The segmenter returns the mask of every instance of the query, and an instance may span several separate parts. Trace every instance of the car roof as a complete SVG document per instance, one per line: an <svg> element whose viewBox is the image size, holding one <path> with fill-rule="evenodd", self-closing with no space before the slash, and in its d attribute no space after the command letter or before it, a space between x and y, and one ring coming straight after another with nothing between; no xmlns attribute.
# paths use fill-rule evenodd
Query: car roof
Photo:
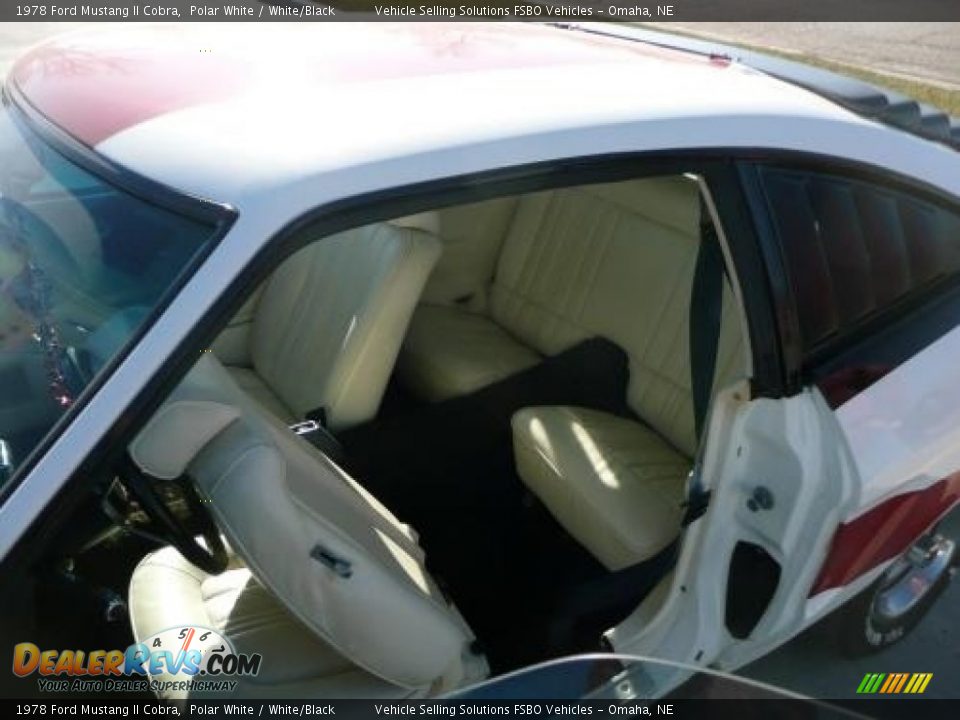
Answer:
<svg viewBox="0 0 960 720"><path fill-rule="evenodd" d="M591 133L599 153L658 143L662 147L714 146L778 144L773 135L805 132L782 121L802 119L857 127L873 124L824 98L724 58L659 47L652 44L532 24L353 23L255 26L165 25L78 32L34 48L17 62L11 74L16 93L71 136L125 167L182 190L240 207L345 168L402 161L435 162L439 152L447 168L468 171L576 152L577 131ZM494 148L504 139L515 139L514 151ZM615 131L629 125L637 129L630 140ZM602 141L616 135L627 146Z"/></svg>

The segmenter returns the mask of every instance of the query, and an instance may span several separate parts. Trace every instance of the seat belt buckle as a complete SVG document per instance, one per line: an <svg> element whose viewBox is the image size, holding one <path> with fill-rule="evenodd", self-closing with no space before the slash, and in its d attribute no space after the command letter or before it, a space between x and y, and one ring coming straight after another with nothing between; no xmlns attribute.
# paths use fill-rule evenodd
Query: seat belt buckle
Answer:
<svg viewBox="0 0 960 720"><path fill-rule="evenodd" d="M326 428L327 426L327 411L325 407L322 406L306 412L304 416L306 420L318 423L321 427Z"/></svg>
<svg viewBox="0 0 960 720"><path fill-rule="evenodd" d="M306 420L289 425L289 428L295 435L307 435L318 431L322 428L321 424L314 420Z"/></svg>
<svg viewBox="0 0 960 720"><path fill-rule="evenodd" d="M681 527L687 527L705 514L710 504L711 491L694 488L690 492L686 501L682 503L681 507L685 508L685 512L681 522Z"/></svg>

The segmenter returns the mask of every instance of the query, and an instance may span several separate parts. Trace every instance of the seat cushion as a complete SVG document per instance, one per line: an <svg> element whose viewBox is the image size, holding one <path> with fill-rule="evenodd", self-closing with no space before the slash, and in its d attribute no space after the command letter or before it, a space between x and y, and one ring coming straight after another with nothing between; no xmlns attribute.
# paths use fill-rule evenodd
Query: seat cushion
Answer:
<svg viewBox="0 0 960 720"><path fill-rule="evenodd" d="M692 463L655 433L636 421L589 409L554 406L527 408L515 414L512 419L516 468L522 481L544 504L560 524L608 569L616 570L649 558L668 545L679 533L686 478Z"/></svg>
<svg viewBox="0 0 960 720"><path fill-rule="evenodd" d="M241 388L265 410L287 423L292 424L298 421L296 414L273 392L267 384L253 369L248 368L225 366L236 383Z"/></svg>
<svg viewBox="0 0 960 720"><path fill-rule="evenodd" d="M540 355L520 342L486 316L452 306L420 305L414 314L398 363L398 372L405 386L418 396L430 401L438 401L469 393L533 366L541 360Z"/></svg>
<svg viewBox="0 0 960 720"><path fill-rule="evenodd" d="M237 557L233 556L227 571L214 577L192 565L171 546L146 556L134 572L128 592L134 636L139 643L160 632L189 623L220 632L241 653L260 653L263 657L258 675L251 677L233 677L240 682L230 697L309 697L332 698L370 697L410 697L410 691L376 677L353 664L294 617L256 579ZM187 690L170 690L160 694L164 698L211 697L210 693L200 693ZM186 679L182 676L156 676L159 681Z"/></svg>

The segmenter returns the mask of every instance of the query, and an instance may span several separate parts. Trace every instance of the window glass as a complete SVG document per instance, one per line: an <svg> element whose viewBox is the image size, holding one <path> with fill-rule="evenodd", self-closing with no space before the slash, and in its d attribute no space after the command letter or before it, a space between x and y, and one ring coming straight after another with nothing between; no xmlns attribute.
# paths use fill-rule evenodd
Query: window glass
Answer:
<svg viewBox="0 0 960 720"><path fill-rule="evenodd" d="M47 433L142 324L148 314L195 254L213 236L216 229L160 208L124 192L64 158L13 121L8 110L0 110L0 462L0 486Z"/></svg>
<svg viewBox="0 0 960 720"><path fill-rule="evenodd" d="M960 271L960 216L943 206L894 190L853 179L812 172L764 167L760 172L769 208L785 256L788 274L797 305L803 344L809 350L858 324L863 320Z"/></svg>

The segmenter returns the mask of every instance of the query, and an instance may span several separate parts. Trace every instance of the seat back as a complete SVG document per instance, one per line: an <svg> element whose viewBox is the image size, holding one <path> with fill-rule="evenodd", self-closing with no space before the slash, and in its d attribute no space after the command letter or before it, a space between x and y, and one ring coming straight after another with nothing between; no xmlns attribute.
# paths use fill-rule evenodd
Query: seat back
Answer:
<svg viewBox="0 0 960 720"><path fill-rule="evenodd" d="M324 456L249 399L214 357L205 354L129 447L132 459L143 471L160 480L187 473L211 501L210 508L229 543L259 580L298 618L353 663L398 686L438 692L481 677L486 667L482 658L471 653L472 633L429 576L415 533Z"/></svg>
<svg viewBox="0 0 960 720"><path fill-rule="evenodd" d="M673 176L555 190L522 197L503 245L491 290L490 307L492 317L509 331L544 354L554 354L587 337L599 335L618 343L628 354L631 366L627 401L635 412L681 451L692 456L696 450L689 358L689 309L694 267L699 241L700 196L698 184L690 178ZM715 388L728 381L742 368L739 323L729 289L726 294Z"/></svg>
<svg viewBox="0 0 960 720"><path fill-rule="evenodd" d="M329 427L336 429L366 420L375 416L411 315L425 283L442 250L438 239L422 231L374 223L315 242L291 256L275 271L262 290L250 332L250 354L255 371L299 418L316 409L324 409Z"/></svg>
<svg viewBox="0 0 960 720"><path fill-rule="evenodd" d="M442 239L443 253L424 288L421 302L437 305L456 305L477 311L485 309L487 290L492 278L506 232L518 202L515 195L468 204L455 206L396 219L390 223L403 227L418 228Z"/></svg>

